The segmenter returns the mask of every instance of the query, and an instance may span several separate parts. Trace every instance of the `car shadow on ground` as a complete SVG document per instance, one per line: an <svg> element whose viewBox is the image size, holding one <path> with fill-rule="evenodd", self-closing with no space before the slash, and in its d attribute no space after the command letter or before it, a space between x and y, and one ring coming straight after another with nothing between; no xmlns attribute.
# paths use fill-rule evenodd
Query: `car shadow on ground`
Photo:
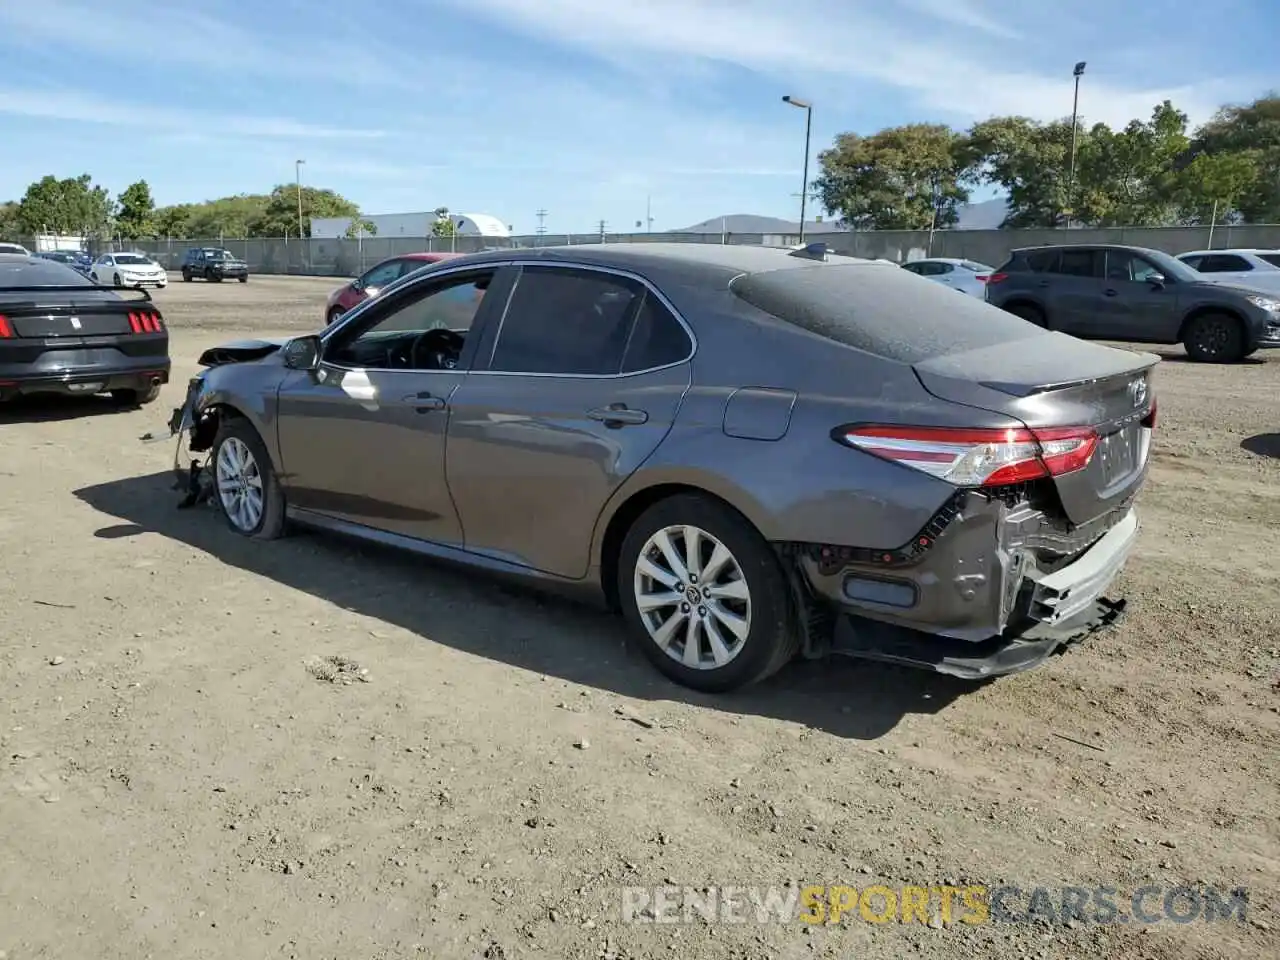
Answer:
<svg viewBox="0 0 1280 960"><path fill-rule="evenodd" d="M52 394L24 395L0 403L0 424L52 422L98 416L126 413L136 410L136 406L126 405L106 395L78 396L65 396Z"/></svg>
<svg viewBox="0 0 1280 960"><path fill-rule="evenodd" d="M515 587L441 563L331 535L301 531L273 544L251 541L232 532L212 505L181 511L171 472L109 482L77 490L74 494L96 510L124 521L97 530L99 539L120 539L150 532L187 544L226 563L330 602L342 608L404 628L419 637L495 661L629 697L654 701L675 700L737 714L766 716L799 723L846 738L874 739L893 729L906 713L934 714L977 685L945 676L882 664L843 659L797 662L767 681L745 690L718 696L700 694L666 681L633 646L620 619L591 607Z"/></svg>
<svg viewBox="0 0 1280 960"><path fill-rule="evenodd" d="M1203 361L1194 360L1184 352L1171 352L1158 348L1150 348L1146 351L1159 356L1163 362L1195 364L1204 363L1212 365ZM1266 357L1249 356L1234 362L1233 366L1253 366L1267 363Z"/></svg>
<svg viewBox="0 0 1280 960"><path fill-rule="evenodd" d="M1280 433L1274 432L1253 435L1243 440L1240 445L1243 450L1259 456L1280 459Z"/></svg>

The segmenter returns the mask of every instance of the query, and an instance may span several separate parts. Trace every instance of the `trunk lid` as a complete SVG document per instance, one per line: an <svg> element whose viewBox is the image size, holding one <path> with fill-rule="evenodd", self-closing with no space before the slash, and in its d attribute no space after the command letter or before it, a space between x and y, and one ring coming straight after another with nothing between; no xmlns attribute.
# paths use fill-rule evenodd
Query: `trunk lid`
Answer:
<svg viewBox="0 0 1280 960"><path fill-rule="evenodd" d="M1152 372L1160 358L1152 354L1115 349L1057 333L1046 333L1036 337L938 357L913 365L918 379L928 392L943 400L1013 417L1032 429L1060 427L1092 427L1100 439L1087 467L1056 477L1053 481L1067 517L1074 524L1085 524L1129 501L1141 486L1147 470L1151 431L1142 423L1152 411L1155 400Z"/></svg>
<svg viewBox="0 0 1280 960"><path fill-rule="evenodd" d="M128 314L142 312L153 314L158 313L147 304L126 302L118 299L108 300L85 298L79 302L71 302L61 297L61 302L43 303L36 301L0 304L0 310L8 319L16 338L46 338L127 335L133 332Z"/></svg>

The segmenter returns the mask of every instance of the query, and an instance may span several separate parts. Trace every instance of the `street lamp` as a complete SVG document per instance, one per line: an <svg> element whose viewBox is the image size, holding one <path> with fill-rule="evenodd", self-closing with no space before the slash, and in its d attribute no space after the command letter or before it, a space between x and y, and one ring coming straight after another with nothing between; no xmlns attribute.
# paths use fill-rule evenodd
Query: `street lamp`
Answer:
<svg viewBox="0 0 1280 960"><path fill-rule="evenodd" d="M808 189L808 172L810 148L812 109L812 103L792 96L788 95L782 97L783 102L805 110L806 116L802 190L801 194L799 234L800 243L803 247L805 236L805 227L806 205Z"/></svg>
<svg viewBox="0 0 1280 960"><path fill-rule="evenodd" d="M1071 149L1068 187L1066 196L1068 207L1067 224L1069 228L1071 219L1074 213L1074 188L1077 142L1077 131L1078 103L1081 78L1085 72L1086 62L1082 61L1076 63L1073 70L1074 84Z"/></svg>
<svg viewBox="0 0 1280 960"><path fill-rule="evenodd" d="M299 238L303 239L303 209L301 187L301 167L307 161L300 159L295 161L295 171L297 191L298 217L298 222Z"/></svg>

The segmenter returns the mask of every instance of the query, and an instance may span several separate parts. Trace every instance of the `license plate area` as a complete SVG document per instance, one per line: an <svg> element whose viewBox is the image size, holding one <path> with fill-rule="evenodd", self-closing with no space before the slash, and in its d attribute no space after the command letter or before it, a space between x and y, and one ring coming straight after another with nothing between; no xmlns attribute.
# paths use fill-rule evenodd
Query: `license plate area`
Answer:
<svg viewBox="0 0 1280 960"><path fill-rule="evenodd" d="M1101 469L1102 484L1107 488L1122 482L1132 475L1139 466L1140 446L1140 425L1130 424L1100 439L1096 455Z"/></svg>

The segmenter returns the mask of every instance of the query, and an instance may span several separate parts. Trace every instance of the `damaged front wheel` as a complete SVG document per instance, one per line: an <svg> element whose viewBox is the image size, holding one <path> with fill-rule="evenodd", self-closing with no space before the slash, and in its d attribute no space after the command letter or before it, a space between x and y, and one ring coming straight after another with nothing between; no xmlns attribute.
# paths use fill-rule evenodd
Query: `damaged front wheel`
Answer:
<svg viewBox="0 0 1280 960"><path fill-rule="evenodd" d="M214 495L221 510L233 530L243 535L257 539L276 539L284 532L285 512L283 495L268 453L254 428L244 419L223 420L211 451L208 469L211 475Z"/></svg>

